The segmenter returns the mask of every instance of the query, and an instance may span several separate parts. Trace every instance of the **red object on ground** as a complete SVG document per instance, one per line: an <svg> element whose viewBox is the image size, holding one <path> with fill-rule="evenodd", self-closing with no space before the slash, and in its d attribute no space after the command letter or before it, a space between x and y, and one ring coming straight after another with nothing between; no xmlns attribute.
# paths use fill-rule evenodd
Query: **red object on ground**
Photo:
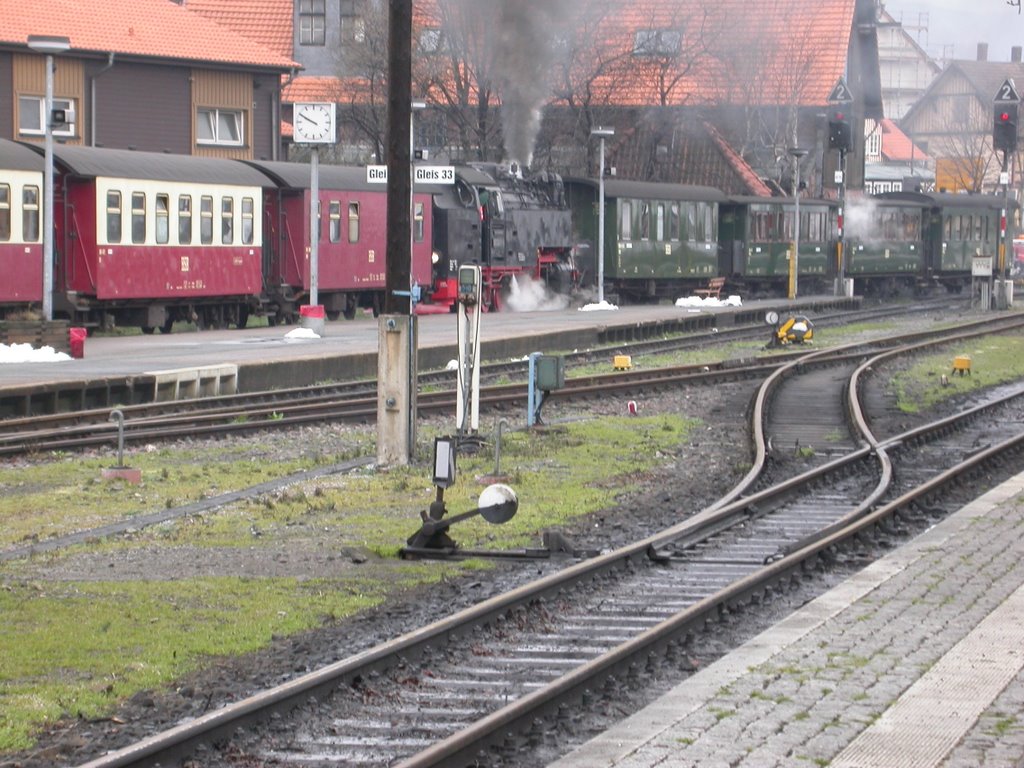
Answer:
<svg viewBox="0 0 1024 768"><path fill-rule="evenodd" d="M87 329L80 327L71 327L69 330L69 335L70 353L72 358L79 359L84 358L84 344L87 337Z"/></svg>
<svg viewBox="0 0 1024 768"><path fill-rule="evenodd" d="M300 317L307 317L317 319L324 319L325 315L325 309L323 305L300 305Z"/></svg>

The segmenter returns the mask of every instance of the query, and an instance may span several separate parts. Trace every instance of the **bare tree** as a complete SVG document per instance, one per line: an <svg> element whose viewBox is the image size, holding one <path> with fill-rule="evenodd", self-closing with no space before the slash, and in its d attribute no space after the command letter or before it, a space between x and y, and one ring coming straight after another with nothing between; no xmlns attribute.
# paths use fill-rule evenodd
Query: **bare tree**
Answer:
<svg viewBox="0 0 1024 768"><path fill-rule="evenodd" d="M741 130L729 130L727 134L731 142L748 162L764 176L779 182L789 173L790 163L786 148L806 144L817 129L816 124L800 126L801 105L817 105L821 96L810 89L817 82L816 71L827 63L826 57L835 55L834 48L822 45L811 27L793 26L784 30L767 30L762 22L771 19L785 19L792 4L786 1L774 0L757 4L744 24L724 25L729 20L717 17L716 26L708 30L709 47L715 63L717 91L713 96L721 107L737 109L742 116ZM812 152L806 162L813 163L815 158ZM804 178L812 178L811 173L803 173Z"/></svg>
<svg viewBox="0 0 1024 768"><path fill-rule="evenodd" d="M366 143L377 162L384 158L387 123L388 19L387 5L380 0L367 0L361 7L361 13L346 43L338 52L338 63L345 89L346 104L339 116L340 124L350 127L355 143Z"/></svg>
<svg viewBox="0 0 1024 768"><path fill-rule="evenodd" d="M439 0L434 7L426 10L414 35L414 88L428 97L433 106L441 110L457 135L457 159L492 159L492 147L496 147L499 126L493 118L492 104L496 102L494 74L495 26L488 23L484 7L457 0Z"/></svg>

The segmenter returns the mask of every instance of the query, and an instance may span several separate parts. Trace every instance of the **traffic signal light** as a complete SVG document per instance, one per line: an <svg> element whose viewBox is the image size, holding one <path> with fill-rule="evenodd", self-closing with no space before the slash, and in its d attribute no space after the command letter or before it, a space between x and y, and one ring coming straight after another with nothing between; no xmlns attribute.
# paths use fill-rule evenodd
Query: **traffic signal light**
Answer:
<svg viewBox="0 0 1024 768"><path fill-rule="evenodd" d="M829 147L844 152L852 148L852 127L848 116L842 109L835 109L830 112L829 119Z"/></svg>
<svg viewBox="0 0 1024 768"><path fill-rule="evenodd" d="M996 104L994 111L993 142L995 150L1011 153L1017 149L1017 130L1018 106L1015 102L1010 104Z"/></svg>

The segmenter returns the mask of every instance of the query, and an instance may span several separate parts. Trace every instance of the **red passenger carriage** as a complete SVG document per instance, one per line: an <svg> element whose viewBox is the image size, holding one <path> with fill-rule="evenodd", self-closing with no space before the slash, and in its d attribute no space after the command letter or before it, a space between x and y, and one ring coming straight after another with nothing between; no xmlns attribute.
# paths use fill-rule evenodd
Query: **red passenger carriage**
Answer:
<svg viewBox="0 0 1024 768"><path fill-rule="evenodd" d="M44 159L30 147L0 139L0 258L0 317L12 312L23 311L41 304L43 292L42 227L43 177Z"/></svg>
<svg viewBox="0 0 1024 768"><path fill-rule="evenodd" d="M70 146L55 149L58 178L55 194L56 249L54 315L67 317L76 325L137 325L150 333L156 326L167 332L175 320L191 320L201 327L244 326L251 311L259 310L262 287L262 220L260 214L265 177L253 168L231 160Z"/></svg>
<svg viewBox="0 0 1024 768"><path fill-rule="evenodd" d="M318 169L319 219L317 303L324 306L328 318L353 317L359 308L372 309L375 314L383 309L386 289L387 185L367 183L365 167L330 166L321 164ZM248 161L249 165L266 173L265 224L267 248L265 263L267 310L272 321L293 322L301 305L309 303L311 255L310 218L311 175L309 165L282 162ZM429 283L431 271L431 199L428 194L414 194L415 211L410 236L412 243L412 281L424 285Z"/></svg>

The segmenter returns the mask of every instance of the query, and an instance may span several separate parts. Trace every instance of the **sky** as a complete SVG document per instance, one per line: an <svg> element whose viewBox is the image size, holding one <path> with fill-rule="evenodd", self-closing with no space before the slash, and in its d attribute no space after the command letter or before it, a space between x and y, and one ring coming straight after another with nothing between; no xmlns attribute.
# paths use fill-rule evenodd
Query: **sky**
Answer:
<svg viewBox="0 0 1024 768"><path fill-rule="evenodd" d="M1024 46L1024 16L1017 7L1009 5L1006 0L882 0L885 7L897 21L901 21L906 29L933 57L941 62L947 59L976 59L978 42L988 42L988 61L1009 61L1011 46ZM927 32L908 29L915 26L927 26Z"/></svg>

